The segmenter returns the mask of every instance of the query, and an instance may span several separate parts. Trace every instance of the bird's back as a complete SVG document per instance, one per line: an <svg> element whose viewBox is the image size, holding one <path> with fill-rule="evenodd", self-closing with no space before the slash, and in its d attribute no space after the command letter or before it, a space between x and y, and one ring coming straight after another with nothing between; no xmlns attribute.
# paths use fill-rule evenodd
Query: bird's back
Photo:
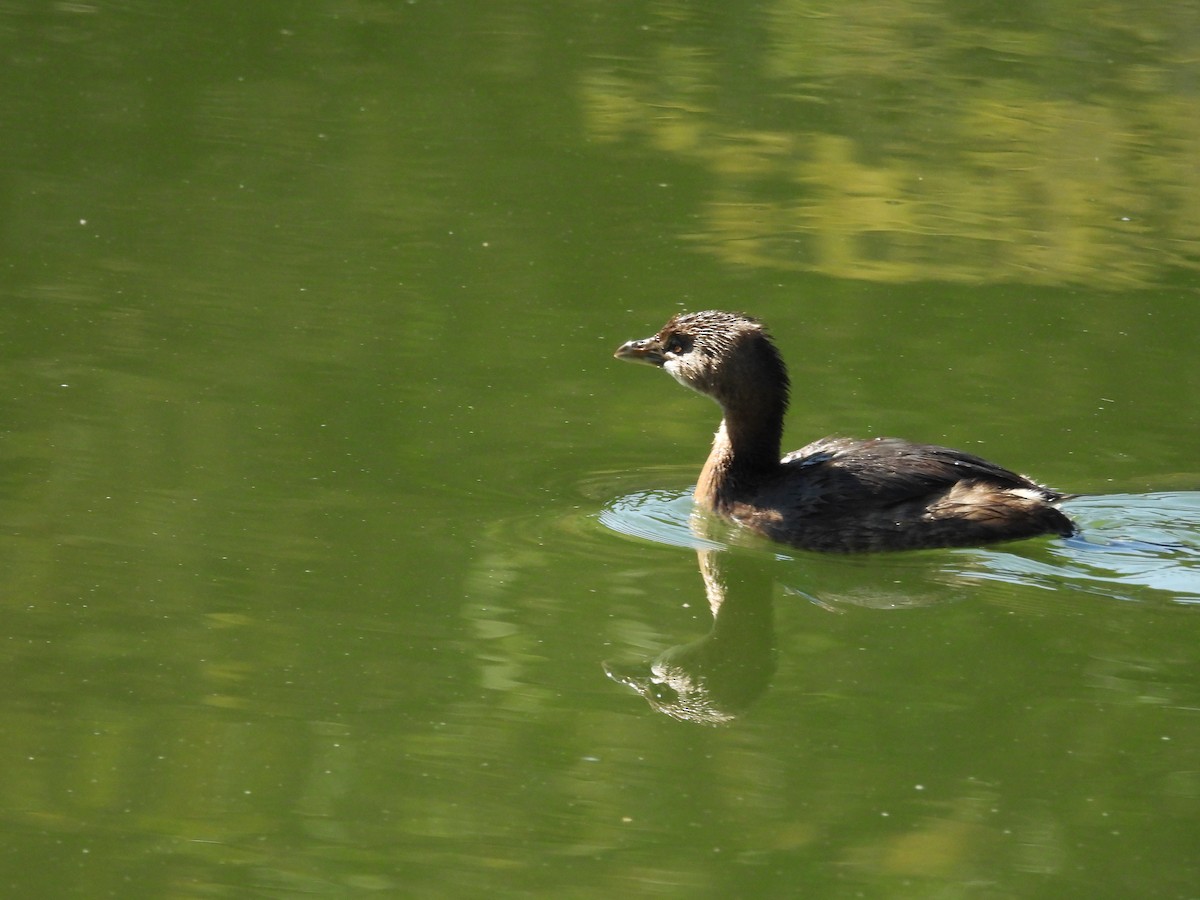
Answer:
<svg viewBox="0 0 1200 900"><path fill-rule="evenodd" d="M890 438L863 440L826 437L784 457L776 474L757 487L752 495L723 497L724 513L769 538L803 548L844 552L962 546L1048 534L1072 535L1074 524L1056 505L1064 496L1014 472L962 451Z"/></svg>

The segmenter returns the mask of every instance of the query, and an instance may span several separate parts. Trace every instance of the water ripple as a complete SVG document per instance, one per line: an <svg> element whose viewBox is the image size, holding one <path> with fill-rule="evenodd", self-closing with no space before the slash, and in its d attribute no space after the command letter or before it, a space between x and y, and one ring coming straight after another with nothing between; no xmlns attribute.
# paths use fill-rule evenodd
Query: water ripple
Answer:
<svg viewBox="0 0 1200 900"><path fill-rule="evenodd" d="M613 531L626 536L673 546L697 549L721 549L726 545L697 534L694 528L693 501L691 491L646 490L622 496L608 503L599 514L599 521Z"/></svg>
<svg viewBox="0 0 1200 900"><path fill-rule="evenodd" d="M1120 599L1141 599L1146 588L1169 596L1176 603L1200 604L1200 492L1161 492L1142 494L1116 494L1077 498L1066 507L1082 528L1079 536L1050 545L1051 564L1040 564L1008 554L1005 559L990 557L988 575L1003 579L1011 577L1025 583L1050 581Z"/></svg>
<svg viewBox="0 0 1200 900"><path fill-rule="evenodd" d="M1054 590L1067 589L1122 600L1167 600L1177 604L1200 605L1200 492L1159 492L1140 494L1112 494L1075 498L1066 507L1082 528L1079 536L1064 540L1049 539L984 547L905 554L830 558L761 542L778 560L794 560L819 581L836 569L839 581L849 575L870 583L873 570L883 576L901 572L911 585L916 570L923 570L931 581L944 582L948 576L957 584L992 581ZM602 527L626 537L674 547L713 549L758 542L743 540L731 529L729 542L711 538L711 522L694 511L690 488L643 487L672 480L659 471L622 476L614 474L598 476L590 486L593 490L636 487L605 502L595 518Z"/></svg>

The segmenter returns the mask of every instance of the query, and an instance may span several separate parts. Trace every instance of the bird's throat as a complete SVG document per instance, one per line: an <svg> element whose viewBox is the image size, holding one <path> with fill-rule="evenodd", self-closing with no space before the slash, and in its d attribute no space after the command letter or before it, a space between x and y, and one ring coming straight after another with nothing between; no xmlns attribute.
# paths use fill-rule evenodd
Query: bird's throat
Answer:
<svg viewBox="0 0 1200 900"><path fill-rule="evenodd" d="M709 456L700 474L695 491L695 500L701 507L716 511L752 494L779 466L782 423L782 415L750 416L743 415L731 416L727 411L715 435Z"/></svg>

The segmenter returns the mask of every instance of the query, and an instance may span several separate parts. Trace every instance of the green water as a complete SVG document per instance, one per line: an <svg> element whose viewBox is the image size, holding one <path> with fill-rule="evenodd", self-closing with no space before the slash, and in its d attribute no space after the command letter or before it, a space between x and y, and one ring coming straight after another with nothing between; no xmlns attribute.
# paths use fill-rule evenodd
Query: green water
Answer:
<svg viewBox="0 0 1200 900"><path fill-rule="evenodd" d="M0 92L0 527L3 695L0 741L1 887L13 897L1194 897L1200 896L1200 363L1200 90L1200 7L1190 2L1044 10L913 2L822 4L340 3L0 3L7 76ZM881 557L826 558L742 541L708 559L721 604L715 631L688 523L687 493L716 424L716 408L655 372L611 360L618 343L653 332L674 310L744 308L770 323L793 373L788 448L827 433L892 434L971 449L1070 492L1082 539ZM646 680L653 663L700 682L694 705L724 725L696 724L659 686L647 702L604 670Z"/></svg>

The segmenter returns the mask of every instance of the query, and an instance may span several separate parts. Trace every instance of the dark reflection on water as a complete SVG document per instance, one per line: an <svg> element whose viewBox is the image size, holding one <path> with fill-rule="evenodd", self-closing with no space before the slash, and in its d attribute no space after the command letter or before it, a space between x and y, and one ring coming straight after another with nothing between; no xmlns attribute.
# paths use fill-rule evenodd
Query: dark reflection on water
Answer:
<svg viewBox="0 0 1200 900"><path fill-rule="evenodd" d="M758 559L748 559L745 555L702 549L697 554L713 625L707 636L669 649L647 664L632 666L607 661L603 667L611 679L634 689L658 711L681 720L714 725L730 722L757 700L766 689L775 665L774 632L770 574Z"/></svg>

